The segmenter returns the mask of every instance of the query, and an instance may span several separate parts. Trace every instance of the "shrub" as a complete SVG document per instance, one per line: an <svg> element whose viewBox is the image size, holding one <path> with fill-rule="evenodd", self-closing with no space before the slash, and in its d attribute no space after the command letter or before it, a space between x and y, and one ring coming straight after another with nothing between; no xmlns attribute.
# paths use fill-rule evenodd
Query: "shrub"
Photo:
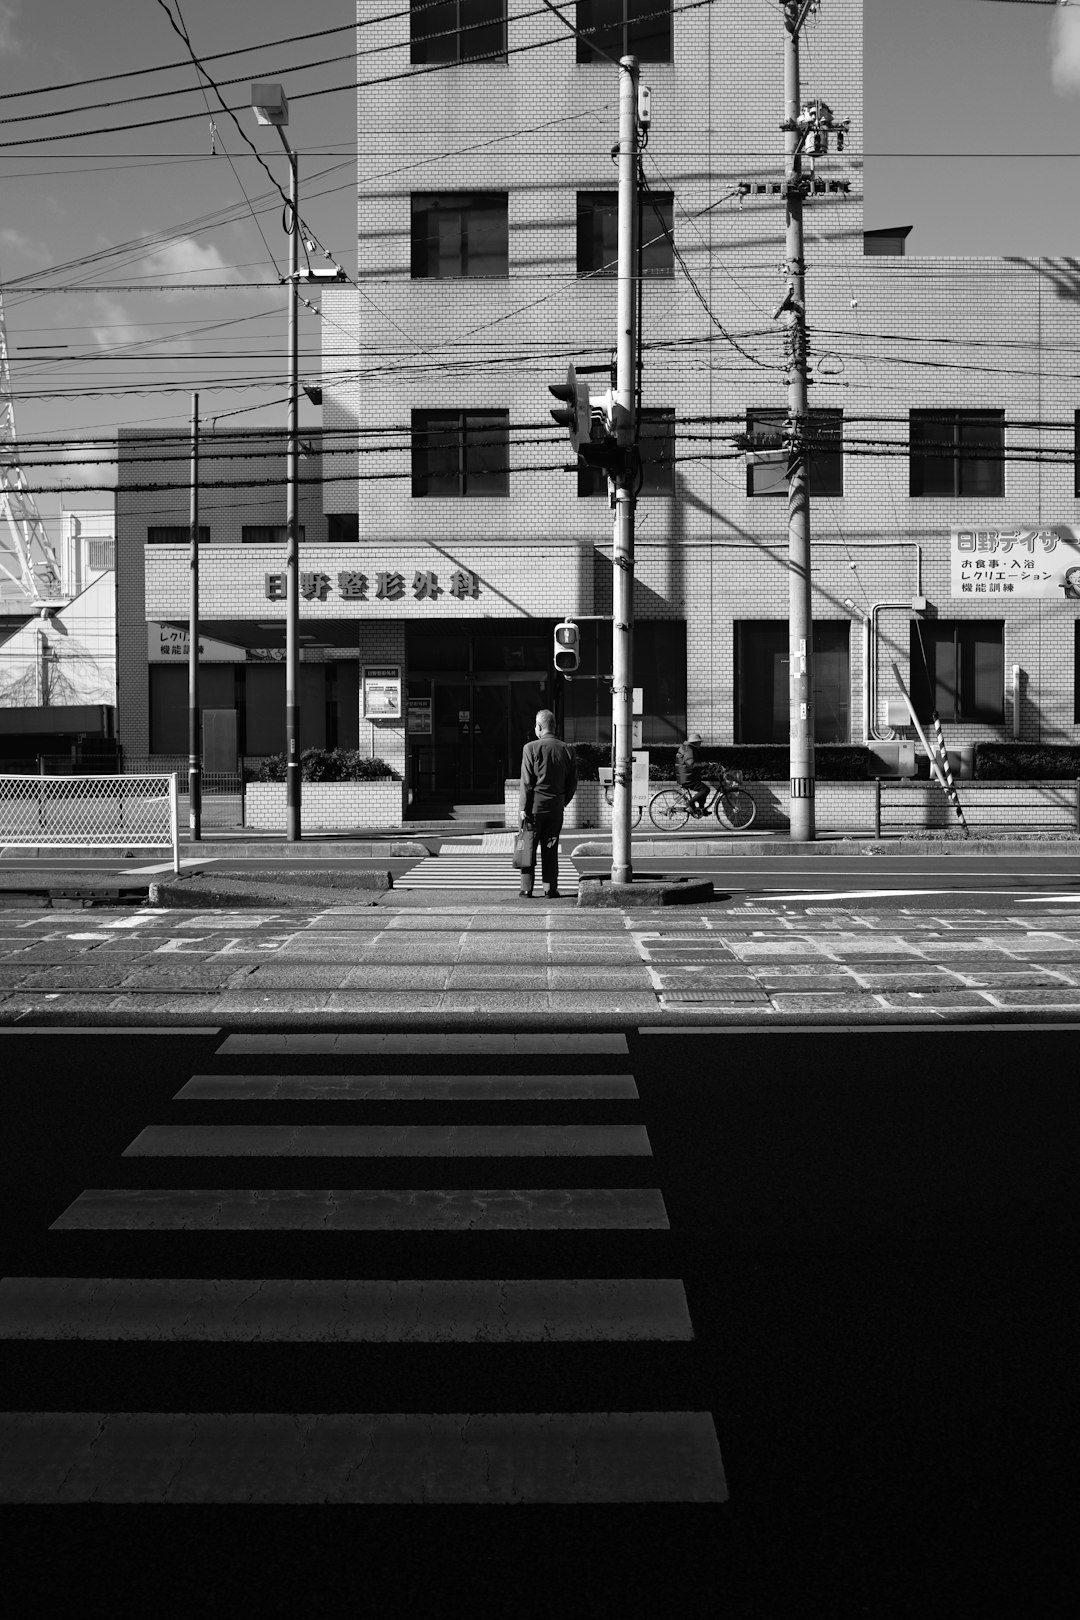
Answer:
<svg viewBox="0 0 1080 1620"><path fill-rule="evenodd" d="M747 745L726 744L717 746L704 745L695 752L705 780L719 780L721 767L740 772L746 781L787 781L789 774L788 746L767 744ZM869 752L864 745L817 745L815 752L816 775L823 780L865 780L869 773ZM612 764L610 745L579 742L570 746L577 757L580 780L597 780L599 766ZM676 747L670 744L649 747L650 780L674 781Z"/></svg>
<svg viewBox="0 0 1080 1620"><path fill-rule="evenodd" d="M974 756L974 776L978 779L1073 779L1080 777L1080 747L1065 745L984 742L976 745Z"/></svg>
<svg viewBox="0 0 1080 1620"><path fill-rule="evenodd" d="M307 782L339 782L390 779L400 780L399 774L383 760L360 755L357 750L337 748L331 750L311 748L301 753L301 780ZM286 778L286 755L281 753L264 758L259 769L259 780L263 782L284 782Z"/></svg>

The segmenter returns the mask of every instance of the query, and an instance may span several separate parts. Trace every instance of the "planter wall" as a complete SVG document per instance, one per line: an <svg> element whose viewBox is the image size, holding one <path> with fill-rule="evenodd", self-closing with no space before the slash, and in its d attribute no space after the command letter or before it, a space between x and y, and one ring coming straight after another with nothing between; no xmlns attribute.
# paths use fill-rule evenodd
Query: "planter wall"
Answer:
<svg viewBox="0 0 1080 1620"><path fill-rule="evenodd" d="M369 781L329 783L303 782L301 790L301 822L304 830L350 831L356 829L398 828L403 825L405 786L403 781L388 778ZM248 828L284 831L286 823L286 785L282 783L248 783L245 788L245 817Z"/></svg>

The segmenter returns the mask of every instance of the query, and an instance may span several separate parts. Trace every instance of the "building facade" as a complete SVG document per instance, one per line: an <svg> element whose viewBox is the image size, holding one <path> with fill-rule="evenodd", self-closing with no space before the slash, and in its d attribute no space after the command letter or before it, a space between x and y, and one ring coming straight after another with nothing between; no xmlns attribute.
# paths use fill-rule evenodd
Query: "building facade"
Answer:
<svg viewBox="0 0 1080 1620"><path fill-rule="evenodd" d="M788 733L786 476L775 455L787 392L782 332L784 19L770 0L727 6L646 0L580 0L561 9L587 37L576 37L533 0L414 0L409 17L358 10L358 285L322 288L324 429L303 488L303 742L354 744L400 768L418 800L500 798L538 706L554 707L569 741L610 737L611 516L605 484L575 470L565 432L550 421L548 387L572 364L592 368L602 391L616 342L615 219L619 71L606 58L633 51L652 97L641 208L642 488L637 507L634 682L643 692L643 746L669 744L694 728L711 744L785 742ZM1072 323L1079 285L1071 261L919 258L903 254L904 229L863 242L861 8L857 0L824 0L802 34L802 101L823 99L849 127L844 150L817 157L804 213L813 444L810 469L816 740L855 743L894 736L897 669L924 713L936 706L951 744L995 738L1076 742L1080 541ZM284 523L283 483L207 503L201 608L207 636L234 648L231 700L245 707L237 744L249 756L282 746L280 541L258 523ZM147 623L178 628L186 615L186 498L173 508L153 494L120 497L117 533L132 576L121 584L121 735L154 752L167 738L181 669L139 643ZM552 631L566 615L582 624L583 663L572 681L553 674ZM364 711L364 670L400 673L401 713ZM230 675L218 673L213 703L228 704ZM185 525L174 543L148 531Z"/></svg>

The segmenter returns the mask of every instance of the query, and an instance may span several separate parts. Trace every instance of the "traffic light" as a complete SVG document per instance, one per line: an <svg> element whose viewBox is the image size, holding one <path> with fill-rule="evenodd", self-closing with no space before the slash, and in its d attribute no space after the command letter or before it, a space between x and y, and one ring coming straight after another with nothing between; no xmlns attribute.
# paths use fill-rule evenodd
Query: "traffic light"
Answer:
<svg viewBox="0 0 1080 1620"><path fill-rule="evenodd" d="M615 469L619 453L611 425L612 401L610 392L599 396L591 396L587 382L578 376L572 364L568 367L566 383L549 385L549 392L564 404L550 410L550 414L556 423L567 428L573 450L582 461L607 471Z"/></svg>
<svg viewBox="0 0 1080 1620"><path fill-rule="evenodd" d="M554 667L557 674L571 675L577 671L579 664L580 631L577 625L568 619L556 625L554 633Z"/></svg>
<svg viewBox="0 0 1080 1620"><path fill-rule="evenodd" d="M588 385L584 380L577 377L574 365L569 365L565 383L549 385L549 391L555 398L565 402L558 408L551 408L550 413L556 423L567 428L574 451L578 453L583 442L587 442L591 435L591 407Z"/></svg>

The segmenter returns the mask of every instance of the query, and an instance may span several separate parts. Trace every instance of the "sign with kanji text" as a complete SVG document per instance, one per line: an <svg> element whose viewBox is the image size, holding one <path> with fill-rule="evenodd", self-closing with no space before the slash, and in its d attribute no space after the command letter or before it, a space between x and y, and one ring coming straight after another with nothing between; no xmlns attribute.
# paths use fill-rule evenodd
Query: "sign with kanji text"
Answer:
<svg viewBox="0 0 1080 1620"><path fill-rule="evenodd" d="M1066 525L1029 526L997 530L987 528L953 529L950 534L951 590L952 598L979 598L1040 597L1061 601L1080 600L1080 530Z"/></svg>
<svg viewBox="0 0 1080 1620"><path fill-rule="evenodd" d="M402 683L400 666L364 666L362 674L362 717L371 720L402 719Z"/></svg>
<svg viewBox="0 0 1080 1620"><path fill-rule="evenodd" d="M432 701L431 697L421 698L410 697L407 701L406 722L406 730L408 735L432 735Z"/></svg>
<svg viewBox="0 0 1080 1620"><path fill-rule="evenodd" d="M434 602L445 595L458 601L477 598L480 593L479 575L472 571L456 567L441 577L435 570L415 570L411 578L394 568L372 570L342 569L333 574L320 571L300 571L298 577L299 594L303 601L325 601L335 596L347 601L370 602L392 602L408 600ZM283 572L268 573L264 577L264 593L268 601L287 601L287 575Z"/></svg>

